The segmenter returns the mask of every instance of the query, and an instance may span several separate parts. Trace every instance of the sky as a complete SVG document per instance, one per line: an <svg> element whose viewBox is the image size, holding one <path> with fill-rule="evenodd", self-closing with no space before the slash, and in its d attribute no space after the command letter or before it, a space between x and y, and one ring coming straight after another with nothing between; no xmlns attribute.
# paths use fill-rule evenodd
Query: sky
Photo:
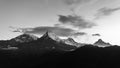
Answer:
<svg viewBox="0 0 120 68"><path fill-rule="evenodd" d="M120 45L120 31L119 33L120 27L120 0L0 0L0 39L3 40L10 39L15 37L23 33L33 34L37 35L41 35L45 33L47 31L51 31L55 33L57 35L61 37L70 37L74 38L77 42L92 43L93 43L98 39L100 38L107 42L112 43L110 44Z"/></svg>

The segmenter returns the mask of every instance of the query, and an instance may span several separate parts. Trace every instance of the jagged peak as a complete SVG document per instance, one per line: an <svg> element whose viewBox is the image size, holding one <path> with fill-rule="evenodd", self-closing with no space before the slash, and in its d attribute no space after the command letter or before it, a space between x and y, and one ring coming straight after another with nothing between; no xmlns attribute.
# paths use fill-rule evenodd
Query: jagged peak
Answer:
<svg viewBox="0 0 120 68"><path fill-rule="evenodd" d="M51 32L50 31L46 31L43 35L42 37L49 37L50 39L50 34Z"/></svg>
<svg viewBox="0 0 120 68"><path fill-rule="evenodd" d="M102 39L97 39L99 40L94 43L94 44L100 47L112 46L111 45L111 44L103 41Z"/></svg>
<svg viewBox="0 0 120 68"><path fill-rule="evenodd" d="M46 33L41 37L49 37L48 32L47 30Z"/></svg>
<svg viewBox="0 0 120 68"><path fill-rule="evenodd" d="M56 41L60 41L60 39L54 32L50 31L46 31L44 35L41 37L46 39L50 38Z"/></svg>
<svg viewBox="0 0 120 68"><path fill-rule="evenodd" d="M82 43L77 43L74 39L69 37L69 38L61 40L64 42L64 43L70 45L78 47L83 45L80 44Z"/></svg>
<svg viewBox="0 0 120 68"><path fill-rule="evenodd" d="M95 43L105 43L102 39L97 39L99 40Z"/></svg>
<svg viewBox="0 0 120 68"><path fill-rule="evenodd" d="M98 39L98 41L104 41L102 39Z"/></svg>
<svg viewBox="0 0 120 68"><path fill-rule="evenodd" d="M109 44L105 42L101 39L97 39L99 40L95 42L95 44L99 43L104 44Z"/></svg>

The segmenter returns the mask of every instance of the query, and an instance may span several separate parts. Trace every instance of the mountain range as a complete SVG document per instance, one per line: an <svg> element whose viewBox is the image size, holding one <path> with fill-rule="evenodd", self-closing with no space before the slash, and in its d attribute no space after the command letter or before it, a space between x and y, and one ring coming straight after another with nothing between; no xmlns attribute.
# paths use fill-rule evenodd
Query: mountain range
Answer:
<svg viewBox="0 0 120 68"><path fill-rule="evenodd" d="M102 39L100 39L93 44L88 44L78 43L73 40L75 39L70 38L66 39L62 39L58 37L58 36L53 33L49 32L46 32L43 36L39 38L33 35L25 34L23 34L19 36L9 40L1 40L0 43L0 64L1 68L6 68L4 67L10 68L10 67L14 68L18 67L23 68L23 67L36 68L64 68L62 67L69 68L101 68L105 67L107 68L109 67L118 68L120 59L119 60L120 54L120 47L118 46L113 46L109 43L104 42Z"/></svg>
<svg viewBox="0 0 120 68"><path fill-rule="evenodd" d="M11 49L12 51L12 48L15 49L13 48L18 49L25 49L23 50L28 49L34 49L35 47L35 50L46 49L57 49L65 51L71 51L77 48L76 46L70 45L63 41L61 40L63 39L61 39L54 34L50 32L46 32L41 38L38 38L35 36L27 34L24 34L9 40L1 41L0 42L0 48L4 50L5 49ZM74 42L72 43L77 43L75 42Z"/></svg>
<svg viewBox="0 0 120 68"><path fill-rule="evenodd" d="M27 48L31 47L35 47L35 46L40 48L41 47L55 49L60 49L64 50L68 51L66 50L71 50L71 51L75 49L83 46L87 44L81 43L77 43L79 42L73 41L75 40L71 38L63 39L59 38L55 33L51 32L48 32L48 31L40 38L39 38L33 35L29 34L23 34L14 38L13 38L9 40L1 40L0 43L0 49L7 50L18 49L22 47L26 47ZM92 44L93 46L104 47L113 46L109 43L104 42L102 39L100 39L97 41L93 44Z"/></svg>

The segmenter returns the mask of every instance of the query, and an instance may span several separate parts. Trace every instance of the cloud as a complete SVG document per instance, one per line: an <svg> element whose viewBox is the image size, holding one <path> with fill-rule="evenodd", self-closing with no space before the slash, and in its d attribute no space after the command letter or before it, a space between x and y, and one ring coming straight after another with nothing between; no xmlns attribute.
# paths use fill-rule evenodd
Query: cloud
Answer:
<svg viewBox="0 0 120 68"><path fill-rule="evenodd" d="M112 14L114 12L120 10L120 7L114 8L110 8L104 7L100 9L99 9L97 14L95 14L96 19L98 19L104 16L108 16Z"/></svg>
<svg viewBox="0 0 120 68"><path fill-rule="evenodd" d="M92 0L63 0L65 4L70 5L80 4L83 3L90 2Z"/></svg>
<svg viewBox="0 0 120 68"><path fill-rule="evenodd" d="M102 36L99 34L92 34L92 36Z"/></svg>
<svg viewBox="0 0 120 68"><path fill-rule="evenodd" d="M87 33L83 32L77 32L72 35L73 36L75 37L80 36L87 35Z"/></svg>
<svg viewBox="0 0 120 68"><path fill-rule="evenodd" d="M94 26L96 26L96 24L87 20L83 19L81 16L73 15L63 16L65 15L59 15L59 20L61 24L59 25L70 25L74 27L76 27L80 29L91 28ZM58 24L57 23L57 25L58 25Z"/></svg>
<svg viewBox="0 0 120 68"><path fill-rule="evenodd" d="M80 11L78 10L82 7L81 6L94 3L95 2L99 0L62 0L64 3L65 4L69 6L70 8L70 12L71 10L74 14L76 11Z"/></svg>
<svg viewBox="0 0 120 68"><path fill-rule="evenodd" d="M45 33L46 31L50 31L54 33L59 36L65 37L70 36L77 32L78 31L68 28L56 27L44 26L40 26L42 27L29 28L15 28L17 29L12 32L19 32L29 34L36 34L41 35Z"/></svg>

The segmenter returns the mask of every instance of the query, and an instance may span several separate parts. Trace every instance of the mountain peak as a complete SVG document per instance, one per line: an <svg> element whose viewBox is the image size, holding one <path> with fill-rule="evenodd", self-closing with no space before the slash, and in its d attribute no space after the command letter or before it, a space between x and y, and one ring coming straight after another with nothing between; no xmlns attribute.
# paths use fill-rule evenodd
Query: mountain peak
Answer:
<svg viewBox="0 0 120 68"><path fill-rule="evenodd" d="M66 38L68 39L63 39L62 42L64 42L64 43L69 45L79 47L83 45L81 43L77 43L73 38Z"/></svg>
<svg viewBox="0 0 120 68"><path fill-rule="evenodd" d="M68 38L69 41L74 42L75 42L73 38Z"/></svg>
<svg viewBox="0 0 120 68"><path fill-rule="evenodd" d="M73 38L62 39L58 37L55 33L51 32L48 32L48 31L40 38L48 40L49 39L51 39L57 42L59 42L69 45L77 47L81 46L81 44L76 42L76 40L75 42Z"/></svg>
<svg viewBox="0 0 120 68"><path fill-rule="evenodd" d="M14 41L22 43L23 42L29 42L35 40L37 40L39 38L35 36L30 34L23 34L21 35L16 37L10 40L14 40Z"/></svg>
<svg viewBox="0 0 120 68"><path fill-rule="evenodd" d="M105 43L102 39L97 39L99 40L95 43Z"/></svg>
<svg viewBox="0 0 120 68"><path fill-rule="evenodd" d="M42 38L47 39L48 39L48 38L56 41L60 41L60 38L54 33L50 31L46 31L46 32L42 37Z"/></svg>
<svg viewBox="0 0 120 68"><path fill-rule="evenodd" d="M100 47L104 47L109 46L112 44L104 42L102 39L97 39L99 40L94 43L94 44Z"/></svg>
<svg viewBox="0 0 120 68"><path fill-rule="evenodd" d="M48 31L41 37L49 37L48 32Z"/></svg>

